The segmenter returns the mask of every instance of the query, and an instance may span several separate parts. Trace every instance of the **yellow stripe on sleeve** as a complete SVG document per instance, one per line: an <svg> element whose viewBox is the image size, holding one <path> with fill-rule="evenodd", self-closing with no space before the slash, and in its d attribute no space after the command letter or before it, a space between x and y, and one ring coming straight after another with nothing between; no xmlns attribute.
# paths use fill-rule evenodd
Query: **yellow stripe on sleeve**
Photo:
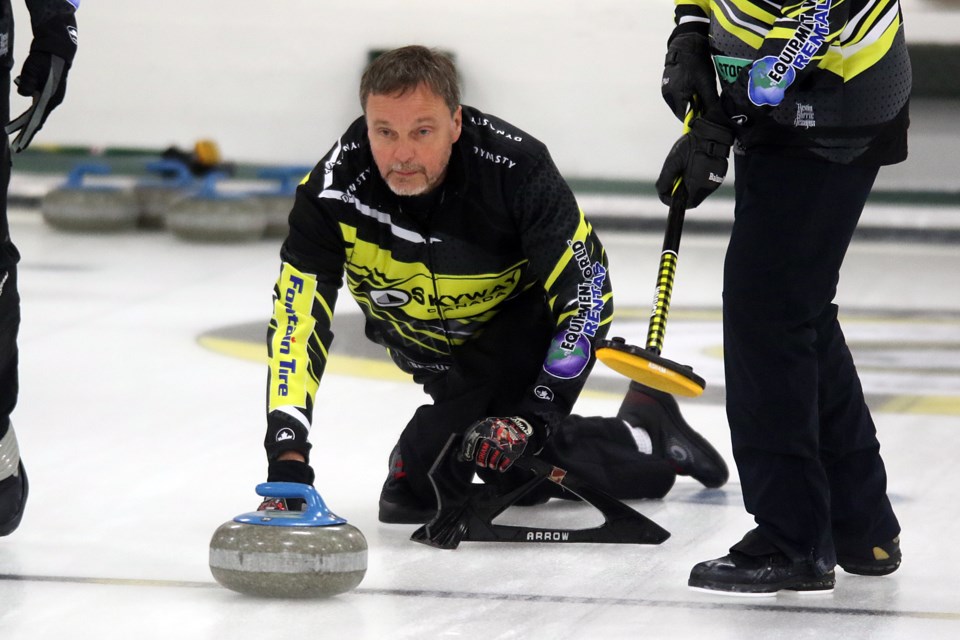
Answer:
<svg viewBox="0 0 960 640"><path fill-rule="evenodd" d="M279 296L275 301L273 320L277 328L273 335L271 346L269 404L270 410L280 406L293 406L306 409L308 398L314 397L319 386L314 376L310 375L308 348L314 329L315 321L312 315L312 307L317 287L316 277L303 273L288 263L284 263L277 284Z"/></svg>
<svg viewBox="0 0 960 640"><path fill-rule="evenodd" d="M546 281L544 285L546 291L550 292L555 283L569 263L573 256L573 249L568 245L567 249L563 252ZM591 232L591 227L586 220L582 209L580 209L578 227L570 243L578 241L582 242L586 241Z"/></svg>

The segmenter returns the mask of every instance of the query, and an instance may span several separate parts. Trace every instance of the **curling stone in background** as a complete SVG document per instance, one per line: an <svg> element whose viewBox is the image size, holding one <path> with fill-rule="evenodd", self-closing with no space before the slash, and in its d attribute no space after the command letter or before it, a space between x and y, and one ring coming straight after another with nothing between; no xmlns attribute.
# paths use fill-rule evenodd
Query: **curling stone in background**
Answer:
<svg viewBox="0 0 960 640"><path fill-rule="evenodd" d="M237 242L258 240L264 236L267 224L267 217L261 207L246 193L227 193L218 189L218 182L227 176L224 172L215 171L205 176L199 189L176 202L167 210L165 218L167 228L177 237L188 240L208 242Z"/></svg>
<svg viewBox="0 0 960 640"><path fill-rule="evenodd" d="M346 592L360 584L367 569L367 542L359 530L328 510L318 492L309 484L277 482L257 485L256 491L261 497L302 498L306 503L304 511L258 511L240 515L220 526L210 541L209 566L216 581L226 588L248 595L276 598L322 598Z"/></svg>
<svg viewBox="0 0 960 640"><path fill-rule="evenodd" d="M48 192L41 200L41 211L43 219L54 228L75 231L117 231L131 229L136 225L138 210L135 198L130 189L108 184L91 184L85 180L89 175L106 176L112 172L107 165L95 163L80 163L69 172L65 184Z"/></svg>
<svg viewBox="0 0 960 640"><path fill-rule="evenodd" d="M165 214L177 202L187 196L198 188L195 180L187 164L177 159L165 159L147 163L146 168L147 172L155 175L137 181L132 189L139 207L138 216L138 227L148 229L160 229L165 227Z"/></svg>
<svg viewBox="0 0 960 640"><path fill-rule="evenodd" d="M276 187L271 190L252 194L253 198L261 205L267 216L267 226L265 236L271 238L285 238L289 230L288 219L294 200L297 187L301 181L310 171L312 167L302 166L285 166L281 167L271 167L260 170L257 174L259 178L276 181Z"/></svg>

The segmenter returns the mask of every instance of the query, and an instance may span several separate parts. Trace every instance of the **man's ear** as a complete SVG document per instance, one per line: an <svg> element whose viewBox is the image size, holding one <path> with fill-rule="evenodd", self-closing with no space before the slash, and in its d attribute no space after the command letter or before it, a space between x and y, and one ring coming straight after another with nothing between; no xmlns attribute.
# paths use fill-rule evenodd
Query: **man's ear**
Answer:
<svg viewBox="0 0 960 640"><path fill-rule="evenodd" d="M457 142L461 134L462 130L462 107L458 105L456 110L453 115L453 134L452 138L453 142Z"/></svg>

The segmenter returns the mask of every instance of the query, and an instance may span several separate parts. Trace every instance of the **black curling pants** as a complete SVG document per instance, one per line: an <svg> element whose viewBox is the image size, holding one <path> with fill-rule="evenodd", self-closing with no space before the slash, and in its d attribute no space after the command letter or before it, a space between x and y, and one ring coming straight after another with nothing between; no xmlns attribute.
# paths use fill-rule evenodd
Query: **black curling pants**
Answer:
<svg viewBox="0 0 960 640"><path fill-rule="evenodd" d="M797 560L809 560L821 574L836 565L836 553L862 552L899 534L899 526L886 494L886 475L871 414L865 403L859 377L839 323L835 298L841 265L877 173L876 167L854 167L752 153L736 157L736 201L735 220L724 265L723 318L727 413L746 509L755 517L761 537Z"/></svg>
<svg viewBox="0 0 960 640"><path fill-rule="evenodd" d="M20 256L10 238L7 210L7 198L11 164L8 135L0 128L0 438L6 433L10 416L17 402L18 390L18 357L17 338L20 322L20 301L17 285L17 266ZM5 125L9 120L10 103L9 98L13 45L13 28L12 17L8 0L4 0L0 5L0 33L6 34L7 53L0 55L0 124Z"/></svg>
<svg viewBox="0 0 960 640"><path fill-rule="evenodd" d="M421 499L433 501L434 493L427 474L451 434L462 434L477 420L490 416L512 416L521 397L537 377L553 333L553 325L543 301L535 296L526 296L500 313L487 327L481 337L461 348L457 355L457 365L442 374L418 380L433 400L432 404L421 406L404 429L398 443L409 485ZM561 423L539 457L578 475L594 486L622 499L662 498L674 484L676 474L668 462L639 452L635 442L622 421L616 418L571 416ZM460 462L445 466L453 482L468 483L477 468L472 462ZM481 474L485 481L509 486L521 478L511 470L504 474L485 469ZM550 495L560 495L547 481L536 488Z"/></svg>

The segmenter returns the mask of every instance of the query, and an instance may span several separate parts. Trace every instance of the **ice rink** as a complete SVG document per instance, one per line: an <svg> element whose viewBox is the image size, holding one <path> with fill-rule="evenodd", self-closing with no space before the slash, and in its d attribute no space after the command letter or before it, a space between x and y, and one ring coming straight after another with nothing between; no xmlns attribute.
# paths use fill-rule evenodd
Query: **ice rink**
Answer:
<svg viewBox="0 0 960 640"><path fill-rule="evenodd" d="M753 523L743 508L736 473L722 490L706 490L682 477L665 500L630 504L673 534L660 546L463 543L456 551L441 551L408 541L414 527L378 523L377 501L390 449L407 418L427 397L388 366L382 354L362 343L358 309L347 295L341 297L331 364L321 386L312 437L318 488L331 509L361 529L369 544L369 569L359 589L325 601L252 600L215 584L207 566L210 536L221 523L259 504L253 487L264 479L264 336L278 264L276 240L228 246L185 243L164 232L72 234L51 230L34 211L13 211L11 232L22 254L21 398L14 421L32 487L21 529L0 541L0 640L322 638L645 639L843 638L952 640L960 636L960 557L954 537L960 517L960 286L960 254L955 245L854 240L840 284L841 315L877 422L889 475L891 498L902 524L903 568L889 577L868 579L839 572L833 595L741 599L691 592L685 584L693 563L722 555ZM733 464L724 410L719 307L724 237L691 234L683 240L664 356L694 367L709 383L703 398L680 401L684 414ZM642 343L662 236L601 233L610 255L618 315L612 333ZM627 382L600 365L576 409L583 414L614 414ZM554 501L540 507L510 510L504 517L573 528L596 523L588 506Z"/></svg>

